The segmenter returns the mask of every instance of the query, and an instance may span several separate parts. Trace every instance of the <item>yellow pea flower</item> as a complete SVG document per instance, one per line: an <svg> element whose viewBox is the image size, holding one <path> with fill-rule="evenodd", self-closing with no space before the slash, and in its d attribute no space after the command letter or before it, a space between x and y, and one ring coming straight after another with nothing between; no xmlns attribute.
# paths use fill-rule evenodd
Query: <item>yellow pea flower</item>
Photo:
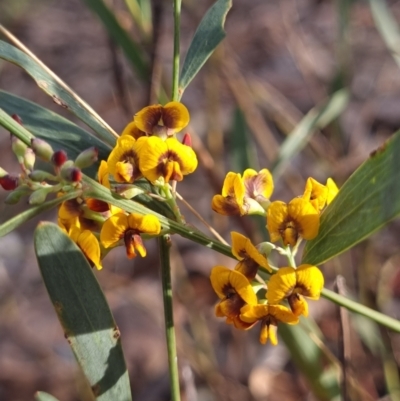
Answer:
<svg viewBox="0 0 400 401"><path fill-rule="evenodd" d="M217 317L226 317L226 323L233 323L236 328L245 330L252 327L254 323L248 324L240 319L240 309L247 304L252 305L257 305L257 297L252 287L246 277L238 271L232 270L222 266L217 266L212 269L210 278L213 289L221 300L216 306L215 311Z"/></svg>
<svg viewBox="0 0 400 401"><path fill-rule="evenodd" d="M280 305L258 304L260 305L247 305L241 308L240 319L249 324L254 324L259 321L261 321L261 327L259 340L261 344L266 344L267 340L269 339L272 345L277 345L278 341L277 336L277 327L279 322L290 324L297 324L299 321L298 317L293 314L287 307Z"/></svg>
<svg viewBox="0 0 400 401"><path fill-rule="evenodd" d="M192 173L197 167L198 162L196 154L190 146L183 145L175 138L169 138L164 140L156 136L141 138L137 141L141 149L139 155L139 164L140 170L145 178L152 182L156 181L162 176L167 184L170 180L177 181L181 181L184 175Z"/></svg>
<svg viewBox="0 0 400 401"><path fill-rule="evenodd" d="M142 215L134 213L127 215L124 213L118 213L111 216L103 225L100 235L100 241L106 249L117 244L122 238L126 248L127 255L129 259L136 257L136 251L143 257L145 257L147 252L142 241L141 234L158 235L162 229L159 220L153 215Z"/></svg>
<svg viewBox="0 0 400 401"><path fill-rule="evenodd" d="M229 172L228 173L225 178L222 189L222 195L215 195L212 200L212 209L219 214L231 216L234 215L242 215L243 206L245 190L245 187L240 174Z"/></svg>
<svg viewBox="0 0 400 401"><path fill-rule="evenodd" d="M218 213L224 215L236 215L259 214L265 214L265 209L270 203L269 198L271 195L274 187L271 173L266 168L258 172L252 169L248 169L243 172L243 177L238 173L229 172L224 181L222 191L222 195L214 195L212 202L212 209Z"/></svg>
<svg viewBox="0 0 400 401"><path fill-rule="evenodd" d="M324 278L320 270L315 266L305 264L300 266L296 269L289 267L281 267L278 272L271 277L268 283L267 299L269 304L278 304L286 298L294 314L297 316L303 315L308 317L308 305L303 296L314 300L319 299L321 291L324 285Z"/></svg>
<svg viewBox="0 0 400 401"><path fill-rule="evenodd" d="M117 140L117 144L108 157L107 164L109 173L113 175L116 182L126 182L131 183L142 176L139 166L139 160L140 146L144 143L135 140L132 136L124 135Z"/></svg>
<svg viewBox="0 0 400 401"><path fill-rule="evenodd" d="M267 211L267 226L272 242L275 242L282 239L285 246L288 245L294 246L300 237L305 239L310 240L316 237L318 233L320 221L319 213L310 202L302 198L295 198L288 204L281 201L276 201L272 202Z"/></svg>
<svg viewBox="0 0 400 401"><path fill-rule="evenodd" d="M153 105L146 107L134 115L134 122L137 128L149 135L157 134L160 135L165 134L166 136L170 136L186 127L189 123L190 117L188 110L182 103L174 101L168 103L164 106L160 105Z"/></svg>
<svg viewBox="0 0 400 401"><path fill-rule="evenodd" d="M235 271L239 271L241 273L250 281L254 279L257 273L259 265L265 268L269 271L273 272L269 265L266 257L260 253L257 249L252 243L250 239L241 234L237 232L231 232L232 246L232 253L239 261L235 268Z"/></svg>

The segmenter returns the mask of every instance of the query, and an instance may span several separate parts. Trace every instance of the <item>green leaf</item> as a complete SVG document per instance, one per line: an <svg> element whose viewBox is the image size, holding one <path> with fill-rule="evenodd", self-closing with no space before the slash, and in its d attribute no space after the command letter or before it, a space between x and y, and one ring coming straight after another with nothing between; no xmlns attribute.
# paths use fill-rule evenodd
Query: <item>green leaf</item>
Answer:
<svg viewBox="0 0 400 401"><path fill-rule="evenodd" d="M45 68L27 54L19 50L13 46L3 41L0 41L0 58L10 62L24 69L36 82L39 87L53 98L56 103L69 110L96 132L101 139L111 146L115 146L116 138L112 130L99 116L68 87L60 84L57 79L50 74Z"/></svg>
<svg viewBox="0 0 400 401"><path fill-rule="evenodd" d="M37 392L35 395L35 400L38 401L60 401L51 395L45 392Z"/></svg>
<svg viewBox="0 0 400 401"><path fill-rule="evenodd" d="M56 207L64 201L75 198L81 193L79 192L72 192L57 198L34 207L28 209L22 212L10 219L1 224L0 225L0 237L2 237L14 230L27 221L44 212L51 209Z"/></svg>
<svg viewBox="0 0 400 401"><path fill-rule="evenodd" d="M315 324L302 318L300 324L294 326L283 324L279 324L279 334L282 338L291 355L292 360L299 370L306 378L314 394L321 400L332 400L339 396L340 392L339 385L337 379L337 374L331 375L329 369L323 368L326 364L326 359L321 349L314 340L310 337L310 333L314 334L315 338L319 337L318 329Z"/></svg>
<svg viewBox="0 0 400 401"><path fill-rule="evenodd" d="M10 115L17 114L22 118L24 127L36 137L42 138L52 145L55 150L62 149L66 151L70 159L74 160L80 152L94 145L99 150L99 160L107 158L110 152L110 147L88 132L55 113L27 100L0 90L0 108L4 110ZM85 173L93 177L97 174L97 165L93 165L92 167L85 169ZM5 120L0 117L0 125Z"/></svg>
<svg viewBox="0 0 400 401"><path fill-rule="evenodd" d="M310 110L306 115L289 135L280 148L278 156L271 169L275 178L277 178L282 172L284 168L290 160L306 146L316 129L320 129L323 128L340 115L348 103L349 99L349 92L345 89L341 89L333 94L327 102Z"/></svg>
<svg viewBox="0 0 400 401"><path fill-rule="evenodd" d="M86 259L75 243L56 225L52 223L42 223L36 229L34 235L34 245L38 262L45 285L67 339L81 368L89 382L96 399L102 401L128 401L132 399L130 389L129 378L124 359L120 339L120 333L111 313L104 295Z"/></svg>
<svg viewBox="0 0 400 401"><path fill-rule="evenodd" d="M86 4L100 19L110 35L121 47L125 55L138 75L144 80L149 80L149 69L147 64L144 59L141 49L130 37L123 27L122 27L113 13L104 3L102 0L83 0Z"/></svg>
<svg viewBox="0 0 400 401"><path fill-rule="evenodd" d="M188 85L196 75L200 69L211 55L220 42L223 40L226 34L224 28L225 19L228 12L232 6L232 0L218 0L207 12L201 21L195 33L186 56L182 70L179 85L179 92L181 96Z"/></svg>
<svg viewBox="0 0 400 401"><path fill-rule="evenodd" d="M369 159L360 166L345 183L334 200L322 214L319 234L314 240L307 242L303 255L303 263L308 263L318 265L345 251L366 238L400 214L400 130L392 138L371 154Z"/></svg>
<svg viewBox="0 0 400 401"><path fill-rule="evenodd" d="M369 0L371 11L377 28L396 63L397 63L400 68L400 32L396 20L390 11L385 0Z"/></svg>

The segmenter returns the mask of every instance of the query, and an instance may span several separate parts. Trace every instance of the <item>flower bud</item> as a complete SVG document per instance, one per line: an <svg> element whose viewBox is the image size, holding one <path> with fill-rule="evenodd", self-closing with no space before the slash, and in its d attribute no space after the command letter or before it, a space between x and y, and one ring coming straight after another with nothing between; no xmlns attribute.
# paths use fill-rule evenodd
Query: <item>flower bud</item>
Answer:
<svg viewBox="0 0 400 401"><path fill-rule="evenodd" d="M17 189L13 191L8 194L4 201L5 204L12 205L18 203L21 198L31 192L30 188L25 185L18 187Z"/></svg>
<svg viewBox="0 0 400 401"><path fill-rule="evenodd" d="M21 125L22 125L22 119L19 115L15 114L11 114L13 115L11 116L15 121Z"/></svg>
<svg viewBox="0 0 400 401"><path fill-rule="evenodd" d="M74 163L76 167L80 168L81 169L88 167L89 167L98 160L98 152L97 148L93 147L92 147L85 150L78 155Z"/></svg>
<svg viewBox="0 0 400 401"><path fill-rule="evenodd" d="M192 142L191 137L189 133L185 133L182 140L182 144L186 145L187 146L192 147Z"/></svg>
<svg viewBox="0 0 400 401"><path fill-rule="evenodd" d="M48 162L51 160L52 156L54 153L54 151L50 145L45 141L39 138L33 138L31 141L31 147L37 156L43 160Z"/></svg>
<svg viewBox="0 0 400 401"><path fill-rule="evenodd" d="M31 148L27 148L24 155L24 164L26 169L30 171L32 171L34 167L36 157L34 152Z"/></svg>
<svg viewBox="0 0 400 401"><path fill-rule="evenodd" d="M27 145L14 135L11 135L12 150L13 152L16 156L19 163L22 164L24 163L24 156L27 149Z"/></svg>
<svg viewBox="0 0 400 401"><path fill-rule="evenodd" d="M0 185L6 190L13 190L17 188L19 183L19 175L12 175L8 174L0 178Z"/></svg>
<svg viewBox="0 0 400 401"><path fill-rule="evenodd" d="M76 167L70 167L72 166L65 167L63 166L60 172L61 177L66 181L71 182L77 182L81 181L82 177L82 173L80 169Z"/></svg>
<svg viewBox="0 0 400 401"><path fill-rule="evenodd" d="M36 190L30 195L29 200L29 204L34 205L43 204L41 203L45 202L47 195L51 192L53 192L53 187L48 187L44 188L41 188Z"/></svg>
<svg viewBox="0 0 400 401"><path fill-rule="evenodd" d="M276 249L276 246L273 244L269 242L262 242L256 246L257 250L266 258L269 256L272 250Z"/></svg>
<svg viewBox="0 0 400 401"><path fill-rule="evenodd" d="M41 182L47 180L54 181L58 181L57 177L47 172L40 170L34 170L29 174L29 178L33 181L37 182Z"/></svg>
<svg viewBox="0 0 400 401"><path fill-rule="evenodd" d="M68 157L65 151L63 150L59 150L55 152L54 153L52 156L51 161L55 167L61 167L68 159Z"/></svg>

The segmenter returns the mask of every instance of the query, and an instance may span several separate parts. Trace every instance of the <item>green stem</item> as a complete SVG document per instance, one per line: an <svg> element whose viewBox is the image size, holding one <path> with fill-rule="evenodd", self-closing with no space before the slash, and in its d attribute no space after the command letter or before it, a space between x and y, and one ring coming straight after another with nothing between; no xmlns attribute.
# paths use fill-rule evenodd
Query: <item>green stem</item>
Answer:
<svg viewBox="0 0 400 401"><path fill-rule="evenodd" d="M325 298L353 312L357 313L366 317L384 326L397 332L400 332L400 321L399 321L384 314L374 310L361 304L327 289L322 289L321 295Z"/></svg>
<svg viewBox="0 0 400 401"><path fill-rule="evenodd" d="M286 253L288 261L290 267L296 268L296 263L295 261L294 254L290 245L289 245L285 247L286 251Z"/></svg>
<svg viewBox="0 0 400 401"><path fill-rule="evenodd" d="M174 49L173 62L172 85L172 101L178 101L180 96L178 92L179 80L180 56L180 27L181 5L181 0L174 0Z"/></svg>
<svg viewBox="0 0 400 401"><path fill-rule="evenodd" d="M168 357L169 371L170 375L171 397L171 401L180 401L179 374L178 369L177 356L175 332L173 315L172 294L170 264L170 253L171 239L169 235L164 235L159 238L159 246L161 265L164 311Z"/></svg>

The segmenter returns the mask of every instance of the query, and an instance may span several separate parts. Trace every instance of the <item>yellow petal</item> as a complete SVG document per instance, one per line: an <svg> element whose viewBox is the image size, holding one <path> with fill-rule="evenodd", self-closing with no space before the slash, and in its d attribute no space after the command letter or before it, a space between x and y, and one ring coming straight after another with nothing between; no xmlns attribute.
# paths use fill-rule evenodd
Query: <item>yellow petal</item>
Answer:
<svg viewBox="0 0 400 401"><path fill-rule="evenodd" d="M222 188L222 192L221 192L223 197L232 196L234 196L234 182L236 178L239 174L232 172L228 172L224 180L223 186Z"/></svg>
<svg viewBox="0 0 400 401"><path fill-rule="evenodd" d="M288 324L296 324L299 322L299 318L289 309L285 306L281 305L269 305L269 314L277 321Z"/></svg>
<svg viewBox="0 0 400 401"><path fill-rule="evenodd" d="M128 218L124 213L117 213L109 218L109 219L105 221L101 230L100 236L100 240L104 247L107 248L113 245L123 238L126 230L129 229Z"/></svg>
<svg viewBox="0 0 400 401"><path fill-rule="evenodd" d="M277 326L276 326L272 324L268 324L266 325L268 333L268 338L270 341L271 345L275 346L278 344L277 331ZM261 335L260 338L260 342L263 344L265 344L265 342L261 342Z"/></svg>
<svg viewBox="0 0 400 401"><path fill-rule="evenodd" d="M307 240L311 240L317 236L319 229L320 219L319 212L315 209L311 203L304 199L300 198L295 198L289 203L288 208L288 213L291 218L296 224L296 228L301 237Z"/></svg>
<svg viewBox="0 0 400 401"><path fill-rule="evenodd" d="M296 270L296 276L297 280L296 287L299 288L299 293L306 297L313 299L319 299L322 290L324 285L324 278L322 273L316 266L308 265L300 265Z"/></svg>
<svg viewBox="0 0 400 401"><path fill-rule="evenodd" d="M214 211L222 215L232 216L237 215L241 215L241 210L234 197L225 197L221 195L215 195L212 200L212 204L211 206Z"/></svg>
<svg viewBox="0 0 400 401"><path fill-rule="evenodd" d="M326 200L327 205L329 205L335 197L339 191L339 190L336 184L332 178L328 178L326 184L326 186L328 190L327 197L327 202Z"/></svg>
<svg viewBox="0 0 400 401"><path fill-rule="evenodd" d="M125 136L127 135L137 139L141 137L146 135L146 133L140 130L136 125L134 121L132 121L125 127L121 135L121 136Z"/></svg>
<svg viewBox="0 0 400 401"><path fill-rule="evenodd" d="M268 283L268 290L266 296L269 304L272 305L278 304L290 295L291 295L296 285L296 276L295 269L291 267L281 267L276 274L272 275Z"/></svg>
<svg viewBox="0 0 400 401"><path fill-rule="evenodd" d="M69 220L74 218L80 215L81 213L81 203L78 202L77 199L71 199L73 200L64 201L61 205L58 211L58 217L63 220Z"/></svg>
<svg viewBox="0 0 400 401"><path fill-rule="evenodd" d="M269 306L267 305L261 304L251 305L249 304L244 306L241 310L240 317L243 321L249 323L253 323L263 319L268 316L269 312Z"/></svg>
<svg viewBox="0 0 400 401"><path fill-rule="evenodd" d="M232 286L242 299L248 304L252 305L256 305L258 301L255 293L252 286L244 275L237 271L232 270L230 273L229 280Z"/></svg>
<svg viewBox="0 0 400 401"><path fill-rule="evenodd" d="M162 105L152 105L144 108L134 115L134 122L137 128L142 131L148 134L152 134L155 127L159 124L162 117Z"/></svg>
<svg viewBox="0 0 400 401"><path fill-rule="evenodd" d="M100 163L100 165L98 171L98 180L100 184L108 188L110 188L109 176L108 165L106 161L104 160L103 159Z"/></svg>
<svg viewBox="0 0 400 401"><path fill-rule="evenodd" d="M175 132L179 132L188 125L190 120L190 116L188 110L182 103L173 101L168 103L163 107L162 112L162 118L164 126L171 130Z"/></svg>
<svg viewBox="0 0 400 401"><path fill-rule="evenodd" d="M101 259L101 254L99 242L94 234L88 230L84 230L79 236L77 240L77 244L81 249L87 258L95 265L98 270L102 269Z"/></svg>
<svg viewBox="0 0 400 401"><path fill-rule="evenodd" d="M215 313L216 317L223 317L225 316L222 311L220 305L220 304L219 302L216 306L215 304Z"/></svg>
<svg viewBox="0 0 400 401"><path fill-rule="evenodd" d="M242 319L238 316L236 316L232 319L233 321L234 327L237 329L244 330L248 330L254 326L257 322L251 323L247 323L241 320Z"/></svg>
<svg viewBox="0 0 400 401"><path fill-rule="evenodd" d="M223 266L215 266L211 271L210 279L212 287L220 299L224 299L226 296L224 289L225 288L229 285L229 279L231 270Z"/></svg>
<svg viewBox="0 0 400 401"><path fill-rule="evenodd" d="M307 180L304 193L302 198L312 203L316 210L320 211L324 208L327 200L328 191L327 187L321 184L310 176Z"/></svg>
<svg viewBox="0 0 400 401"><path fill-rule="evenodd" d="M288 208L287 204L281 201L273 201L270 205L267 211L267 228L269 232L270 236L271 242L275 242L281 239L281 231L283 228L288 216Z"/></svg>
<svg viewBox="0 0 400 401"><path fill-rule="evenodd" d="M151 235L155 235L159 234L161 230L161 226L158 218L152 215L144 215L144 216L135 213L131 213L128 217L128 223L130 228L137 230L142 233Z"/></svg>

